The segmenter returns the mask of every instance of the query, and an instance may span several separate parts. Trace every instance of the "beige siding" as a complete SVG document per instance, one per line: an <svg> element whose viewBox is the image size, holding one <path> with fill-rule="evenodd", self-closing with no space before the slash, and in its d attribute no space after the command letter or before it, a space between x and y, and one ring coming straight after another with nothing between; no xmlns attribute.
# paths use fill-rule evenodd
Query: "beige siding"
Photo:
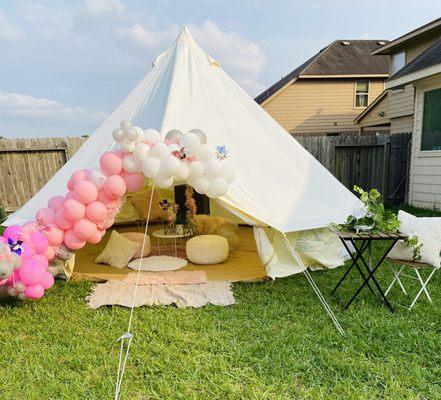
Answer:
<svg viewBox="0 0 441 400"><path fill-rule="evenodd" d="M367 127L380 125L384 124L388 124L390 122L388 118L388 100L386 95L364 116L359 122L359 127Z"/></svg>
<svg viewBox="0 0 441 400"><path fill-rule="evenodd" d="M424 89L430 89L441 88L441 73L431 77L415 82L416 93L415 102L415 116L410 175L409 196L410 203L413 205L428 208L436 208L441 209L441 151L420 151Z"/></svg>
<svg viewBox="0 0 441 400"><path fill-rule="evenodd" d="M408 133L413 131L413 115L409 115L411 116L405 116L391 119L390 132L395 134L396 133Z"/></svg>
<svg viewBox="0 0 441 400"><path fill-rule="evenodd" d="M389 104L388 111L389 109L389 118L394 118L406 116L413 115L414 111L414 89L412 85L407 85L404 89L394 90L390 90L388 94Z"/></svg>
<svg viewBox="0 0 441 400"><path fill-rule="evenodd" d="M358 131L358 125L354 124L354 119L363 109L354 107L355 93L355 80L349 79L299 79L263 104L263 108L289 132L297 134L344 132ZM384 90L384 82L381 78L377 80L370 80L369 95L369 104Z"/></svg>

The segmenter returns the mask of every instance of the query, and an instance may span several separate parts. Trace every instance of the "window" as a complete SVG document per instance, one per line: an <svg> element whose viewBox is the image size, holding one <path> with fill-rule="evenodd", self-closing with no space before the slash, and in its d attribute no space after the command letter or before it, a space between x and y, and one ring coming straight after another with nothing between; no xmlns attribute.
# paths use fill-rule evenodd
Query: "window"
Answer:
<svg viewBox="0 0 441 400"><path fill-rule="evenodd" d="M367 107L368 105L369 83L369 81L365 80L359 80L361 81L356 81L355 86L355 107L361 108L362 107Z"/></svg>
<svg viewBox="0 0 441 400"><path fill-rule="evenodd" d="M441 150L441 115L439 106L441 103L441 89L436 89L425 92L424 97L423 120L422 127L421 150L426 151Z"/></svg>
<svg viewBox="0 0 441 400"><path fill-rule="evenodd" d="M405 65L406 54L405 51L401 51L392 55L390 61L390 69L391 75L395 74L398 71L404 67Z"/></svg>

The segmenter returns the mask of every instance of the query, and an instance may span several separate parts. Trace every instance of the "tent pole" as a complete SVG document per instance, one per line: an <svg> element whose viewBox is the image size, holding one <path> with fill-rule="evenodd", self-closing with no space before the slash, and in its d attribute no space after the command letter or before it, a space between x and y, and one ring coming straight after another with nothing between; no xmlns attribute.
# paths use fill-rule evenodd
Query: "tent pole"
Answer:
<svg viewBox="0 0 441 400"><path fill-rule="evenodd" d="M296 261L302 267L302 271L311 286L322 304L327 313L333 322L335 326L338 331L342 336L346 336L345 332L332 310L313 279L307 268L302 261L300 257L289 241L285 233L282 233L287 244L288 248Z"/></svg>

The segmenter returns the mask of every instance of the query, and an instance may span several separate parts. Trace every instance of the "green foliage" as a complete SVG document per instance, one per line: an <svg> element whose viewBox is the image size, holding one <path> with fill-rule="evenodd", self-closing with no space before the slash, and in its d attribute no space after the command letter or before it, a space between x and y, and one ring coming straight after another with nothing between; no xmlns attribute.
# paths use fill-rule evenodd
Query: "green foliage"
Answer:
<svg viewBox="0 0 441 400"><path fill-rule="evenodd" d="M413 252L413 257L414 261L418 261L421 260L421 248L424 244L420 244L418 240L418 236L412 236L414 237L409 237L404 240L404 241L408 246L412 248Z"/></svg>

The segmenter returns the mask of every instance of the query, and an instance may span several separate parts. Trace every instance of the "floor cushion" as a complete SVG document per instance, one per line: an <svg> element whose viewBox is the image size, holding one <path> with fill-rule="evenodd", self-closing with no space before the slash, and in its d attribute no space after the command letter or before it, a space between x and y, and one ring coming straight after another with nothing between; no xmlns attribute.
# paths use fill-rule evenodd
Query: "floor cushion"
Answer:
<svg viewBox="0 0 441 400"><path fill-rule="evenodd" d="M151 252L151 243L149 235L147 233L145 240L144 248L144 252L142 252L142 250L144 239L144 233L138 232L124 232L126 233L121 233L122 236L134 242L139 244L139 248L133 256L132 258L135 259L143 257L148 257Z"/></svg>
<svg viewBox="0 0 441 400"><path fill-rule="evenodd" d="M201 236L196 236L187 241L186 246L186 251L187 257L192 263L202 265L218 264L223 262L228 258L229 250L228 240L223 237L216 235L199 235Z"/></svg>
<svg viewBox="0 0 441 400"><path fill-rule="evenodd" d="M113 230L107 244L103 251L99 254L95 260L95 263L102 263L118 268L122 268L126 266L130 261L133 257L135 253L139 250L139 243L134 242L123 236L117 232L118 231Z"/></svg>

